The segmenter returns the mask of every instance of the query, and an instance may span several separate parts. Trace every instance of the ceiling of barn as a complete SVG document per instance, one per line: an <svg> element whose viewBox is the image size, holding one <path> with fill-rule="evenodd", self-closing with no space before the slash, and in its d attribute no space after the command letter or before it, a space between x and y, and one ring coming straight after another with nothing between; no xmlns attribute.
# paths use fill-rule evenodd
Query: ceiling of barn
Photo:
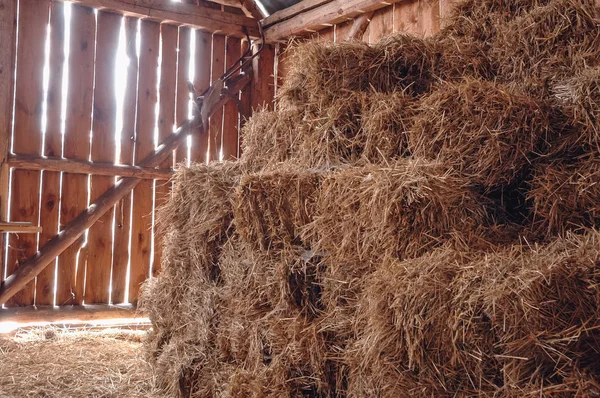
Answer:
<svg viewBox="0 0 600 398"><path fill-rule="evenodd" d="M300 2L302 0L259 0L270 15L278 11L291 6Z"/></svg>

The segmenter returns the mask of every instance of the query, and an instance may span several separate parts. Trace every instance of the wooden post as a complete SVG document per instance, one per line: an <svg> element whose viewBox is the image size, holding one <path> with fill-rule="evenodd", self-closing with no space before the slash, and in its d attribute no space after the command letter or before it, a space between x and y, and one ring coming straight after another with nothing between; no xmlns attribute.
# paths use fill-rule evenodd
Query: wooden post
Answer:
<svg viewBox="0 0 600 398"><path fill-rule="evenodd" d="M223 128L223 107L215 110L214 114L211 116L209 124L209 152L208 161L218 161L221 148L221 144ZM212 38L213 42L212 73L211 75L213 82L225 72L225 36L214 34Z"/></svg>
<svg viewBox="0 0 600 398"><path fill-rule="evenodd" d="M9 170L9 166L7 162L8 156L10 149L10 141L12 130L12 120L14 100L14 72L16 47L17 3L13 0L0 0L0 33L3 43L0 47L0 221L6 221L8 217ZM3 234L0 237L0 254L2 257L0 261L0 281L4 273L4 258L7 235Z"/></svg>
<svg viewBox="0 0 600 398"><path fill-rule="evenodd" d="M221 143L222 152L223 156L223 160L232 160L238 158L238 135L239 115L238 104L232 101L224 106L223 129L223 135ZM226 67L228 68L232 66L233 62L237 61L241 52L241 40L233 37L228 37L226 45Z"/></svg>
<svg viewBox="0 0 600 398"><path fill-rule="evenodd" d="M195 31L195 70L193 83L198 95L210 86L211 82L212 50L212 34L207 32L199 31ZM210 133L205 136L198 136L192 137L190 152L190 161L201 163L206 163L209 144Z"/></svg>
<svg viewBox="0 0 600 398"><path fill-rule="evenodd" d="M355 19L346 39L347 40L356 40L356 39L360 40L363 36L366 30L370 23L374 13L370 12L361 15Z"/></svg>

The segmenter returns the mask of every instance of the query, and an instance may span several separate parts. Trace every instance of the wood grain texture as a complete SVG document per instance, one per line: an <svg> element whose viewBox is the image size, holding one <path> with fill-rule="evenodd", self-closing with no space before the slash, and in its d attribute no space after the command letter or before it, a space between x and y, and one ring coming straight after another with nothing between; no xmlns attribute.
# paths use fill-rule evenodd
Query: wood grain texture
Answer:
<svg viewBox="0 0 600 398"><path fill-rule="evenodd" d="M161 72L159 89L160 97L158 121L158 143L162 142L172 134L175 120L176 81L177 77L177 50L178 30L176 26L162 24L161 29L162 44L161 51ZM165 205L169 198L171 193L171 181L155 181L155 198L154 211ZM162 260L162 235L155 225L153 229L154 233L154 260L152 266L152 275L155 276L160 272ZM169 156L161 165L162 168L168 168L173 166L173 157Z"/></svg>
<svg viewBox="0 0 600 398"><path fill-rule="evenodd" d="M70 50L68 64L70 77L67 98L67 108L65 124L64 149L64 156L71 159L88 160L90 152L90 138L92 106L93 98L96 19L92 9L74 4L71 10L71 39L69 44ZM82 238L63 252L59 258L59 263L56 300L58 305L67 304L81 304L83 300L86 257L87 251L81 250ZM64 173L62 183L61 218L61 228L73 220L88 207L88 176L78 174Z"/></svg>
<svg viewBox="0 0 600 398"><path fill-rule="evenodd" d="M89 305L91 306L64 306L59 308L47 307L33 308L33 307L9 309L0 309L0 321L24 323L37 322L48 322L52 323L57 322L69 321L69 324L78 324L78 322L72 323L72 319L81 322L89 322L108 319L143 319L145 315L137 311L135 307L129 306Z"/></svg>
<svg viewBox="0 0 600 398"><path fill-rule="evenodd" d="M243 131L243 127L246 122L252 113L251 100L251 84L241 91L240 96L240 131ZM242 56L249 48L251 44L247 40L243 40L241 44L241 51L240 56ZM239 141L239 155L241 158L242 152L243 134L240 134L238 141ZM253 74L252 70L248 72Z"/></svg>
<svg viewBox="0 0 600 398"><path fill-rule="evenodd" d="M13 145L13 151L26 154L40 154L42 141L42 106L44 97L43 86L43 68L45 60L44 46L46 37L50 3L46 0L22 0L19 5L19 13L16 86ZM12 174L12 185L10 221L30 222L34 225L38 225L39 205L40 171L14 170ZM37 250L38 237L34 234L12 234L9 243L7 274L11 275L18 266L19 262L33 255ZM34 301L34 284L30 283L15 296L9 305L31 305Z"/></svg>
<svg viewBox="0 0 600 398"><path fill-rule="evenodd" d="M136 164L154 152L155 111L157 100L157 88L158 78L157 73L159 54L160 24L150 21L141 21L141 47L140 52L136 133L134 162ZM154 189L153 181L142 181L135 188L133 192L133 213L132 218L129 296L129 302L137 302L140 285L149 275L151 265L152 243L152 217Z"/></svg>
<svg viewBox="0 0 600 398"><path fill-rule="evenodd" d="M253 61L253 78L251 84L251 108L256 111L262 108L272 110L274 105L273 101L274 97L274 75L275 53L274 47L270 45L266 45L263 51ZM256 51L256 44L255 47L254 51Z"/></svg>
<svg viewBox="0 0 600 398"><path fill-rule="evenodd" d="M91 161L108 162L115 162L116 150L115 133L117 126L115 92L115 68L120 29L123 17L119 15L107 12L99 12L98 17L94 98L91 155ZM109 288L113 249L113 212L109 211L89 229L88 238L88 259L86 273L85 304L103 304L109 302ZM115 181L114 177L92 176L90 196L92 203L114 185Z"/></svg>
<svg viewBox="0 0 600 398"><path fill-rule="evenodd" d="M64 3L53 1L50 16L50 28L49 83L46 100L47 110L47 120L43 151L43 156L62 156L61 110L62 104L62 87L64 56L65 24ZM44 171L42 175L40 213L40 225L43 231L39 236L39 245L42 246L58 233L61 172L51 171ZM49 267L38 275L36 283L36 305L54 305L54 287L56 267Z"/></svg>
<svg viewBox="0 0 600 398"><path fill-rule="evenodd" d="M238 103L235 101L230 101L224 106L223 127L223 132L221 144L223 160L232 160L238 158L238 128L239 116ZM238 62L238 64L241 51L241 40L233 37L227 37L226 48L225 54L226 58L226 67L229 68Z"/></svg>
<svg viewBox="0 0 600 398"><path fill-rule="evenodd" d="M208 161L218 161L221 149L221 145L223 130L223 107L220 107L211 115L209 124ZM215 81L221 77L225 70L225 37L220 35L213 35L212 60L211 71L211 80Z"/></svg>
<svg viewBox="0 0 600 398"><path fill-rule="evenodd" d="M136 48L139 20L131 17L126 17L124 22L125 32L125 51L129 60L123 106L123 128L121 132L121 149L119 163L133 166L135 135L136 112L138 89L138 58ZM111 303L122 303L126 301L127 281L127 276L129 265L131 234L132 200L132 193L130 192L117 202L115 209L115 237L112 267L112 280Z"/></svg>
<svg viewBox="0 0 600 398"><path fill-rule="evenodd" d="M176 101L175 120L177 127L188 119L190 98L189 90L187 85L190 80L190 73L189 73L191 37L195 32L189 28L179 27L178 49L177 72ZM175 163L181 163L188 159L188 145L185 143L176 150L174 159Z"/></svg>
<svg viewBox="0 0 600 398"><path fill-rule="evenodd" d="M376 43L386 36L388 36L394 32L394 4L385 8L375 11L373 16L369 25L369 43L373 44Z"/></svg>
<svg viewBox="0 0 600 398"><path fill-rule="evenodd" d="M9 187L10 183L9 178L9 171L10 167L7 163L7 158L10 150L12 130L12 121L14 101L14 75L16 55L17 19L17 3L13 0L0 0L0 37L2 37L4 42L0 49L0 220L4 221L8 220ZM5 248L8 235L2 234L0 237L0 254L2 259L0 262L0 281L4 279L5 255Z"/></svg>
<svg viewBox="0 0 600 398"><path fill-rule="evenodd" d="M199 96L203 92L211 85L212 51L212 34L201 31L196 31L195 44L195 57L194 86ZM200 135L198 131L194 133L191 140L191 147L190 151L191 161L201 163L206 163L209 144L209 135L208 130L204 133Z"/></svg>
<svg viewBox="0 0 600 398"><path fill-rule="evenodd" d="M437 1L419 0L411 0L404 2L395 4L394 17L394 30L398 32L402 32L422 37L428 37L438 32L440 28L440 17L439 13L440 7Z"/></svg>

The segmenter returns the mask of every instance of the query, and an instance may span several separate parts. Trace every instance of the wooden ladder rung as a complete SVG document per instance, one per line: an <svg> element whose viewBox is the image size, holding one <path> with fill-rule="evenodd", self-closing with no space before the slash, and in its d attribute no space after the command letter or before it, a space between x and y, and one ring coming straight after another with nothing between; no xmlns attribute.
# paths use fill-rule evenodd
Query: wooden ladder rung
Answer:
<svg viewBox="0 0 600 398"><path fill-rule="evenodd" d="M38 233L42 232L42 227L32 225L31 223L25 222L0 222L0 233Z"/></svg>

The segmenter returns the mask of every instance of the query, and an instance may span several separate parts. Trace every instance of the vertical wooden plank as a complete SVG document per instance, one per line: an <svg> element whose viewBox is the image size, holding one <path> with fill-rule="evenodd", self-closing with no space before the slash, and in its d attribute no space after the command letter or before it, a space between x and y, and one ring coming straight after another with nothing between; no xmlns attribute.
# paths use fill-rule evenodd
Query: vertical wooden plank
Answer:
<svg viewBox="0 0 600 398"><path fill-rule="evenodd" d="M353 20L351 20L336 25L336 34L335 41L336 43L341 42L343 42L347 37L351 29L353 24Z"/></svg>
<svg viewBox="0 0 600 398"><path fill-rule="evenodd" d="M63 156L69 159L88 160L90 152L90 137L94 79L94 65L96 22L93 9L73 4L71 10L71 32L69 46L70 50L68 63L69 73ZM83 238L63 252L59 257L59 265L57 281L57 305L68 304L81 304L83 300L85 267L87 251L81 251ZM88 176L78 174L64 173L62 181L61 220L61 227L68 224L87 208L88 202Z"/></svg>
<svg viewBox="0 0 600 398"><path fill-rule="evenodd" d="M437 1L421 0L411 0L411 1L396 3L394 14L394 31L403 32L421 37L428 37L438 32L440 28L440 7Z"/></svg>
<svg viewBox="0 0 600 398"><path fill-rule="evenodd" d="M221 149L221 145L223 129L223 107L216 109L210 118L209 139L209 156L208 161L218 161ZM215 81L223 75L225 68L225 36L215 34L213 36L212 77L212 81Z"/></svg>
<svg viewBox="0 0 600 398"><path fill-rule="evenodd" d="M432 36L437 33L440 29L440 7L438 1L424 0L419 1L419 16L421 23L421 32L424 37L428 37Z"/></svg>
<svg viewBox="0 0 600 398"><path fill-rule="evenodd" d="M336 41L335 40L335 26L331 26L321 30L318 32L318 36L321 41L327 43Z"/></svg>
<svg viewBox="0 0 600 398"><path fill-rule="evenodd" d="M162 40L161 49L161 58L160 97L158 123L158 139L159 145L173 133L173 128L175 121L175 110L177 66L177 40L178 30L176 26L162 24L161 29L161 36ZM154 211L165 204L169 197L171 190L171 183L163 181L155 181L155 192ZM159 272L161 268L162 252L162 236L154 225L154 259L152 267L152 275L156 276ZM160 168L171 168L173 163L173 159L169 158L161 164Z"/></svg>
<svg viewBox="0 0 600 398"><path fill-rule="evenodd" d="M276 58L275 62L276 64L275 68L276 74L276 79L275 95L277 99L279 97L280 91L284 84L287 73L289 69L287 63L287 59L288 55L286 52L286 47L283 43L276 44Z"/></svg>
<svg viewBox="0 0 600 398"><path fill-rule="evenodd" d="M44 156L62 156L61 108L62 102L62 86L64 59L64 41L65 37L64 2L53 2L50 17L50 28L49 85L46 100L47 108L47 121L43 152ZM39 239L40 248L58 233L60 190L60 172L44 171L42 175L40 214L40 225L43 229ZM35 305L54 305L54 287L56 266L49 266L37 276Z"/></svg>
<svg viewBox="0 0 600 398"><path fill-rule="evenodd" d="M49 2L45 0L21 0L19 6L19 13L16 86L13 145L13 153L39 155L41 151L42 135L43 69L45 58L44 51L49 14ZM13 170L12 177L11 208L10 215L11 221L31 222L38 225L39 206L40 171ZM38 238L36 234L10 234L7 270L9 276L18 266L18 262L36 254ZM10 300L8 304L17 305L32 305L34 301L34 283L32 282Z"/></svg>
<svg viewBox="0 0 600 398"><path fill-rule="evenodd" d="M156 118L155 111L157 100L157 74L159 51L160 25L155 22L145 20L141 21L141 44L139 64L138 102L137 115L135 153L134 160L136 164L155 150L154 135ZM129 301L136 304L140 285L149 275L151 263L152 239L152 233L153 181L147 180L139 183L133 191L133 204L131 258L129 292Z"/></svg>
<svg viewBox="0 0 600 398"><path fill-rule="evenodd" d="M190 45L191 36L195 32L188 27L179 27L178 49L177 72L176 112L175 119L177 126L180 126L184 121L188 119L188 115L190 95L187 83L190 81L189 67L190 59ZM174 161L177 163L181 162L188 158L188 149L187 145L181 145L176 152Z"/></svg>
<svg viewBox="0 0 600 398"><path fill-rule="evenodd" d="M252 111L251 104L251 83L240 92L240 132L243 126L251 115ZM242 56L249 48L251 44L246 40L242 40L241 47L241 51L240 56ZM242 150L243 134L240 134L238 141L239 141L239 156L243 155L242 154Z"/></svg>
<svg viewBox="0 0 600 398"><path fill-rule="evenodd" d="M0 0L0 35L3 39L3 44L0 48L0 220L4 221L8 220L9 182L9 172L10 168L7 162L8 155L10 150L10 141L12 130L12 120L14 101L14 77L16 49L17 5L14 0ZM4 277L5 264L4 263L7 234L0 234L1 255L0 266L0 282Z"/></svg>
<svg viewBox="0 0 600 398"><path fill-rule="evenodd" d="M139 20L135 18L125 17L125 27L126 53L129 60L123 106L123 126L120 143L121 149L119 163L133 165L137 97L138 87L138 58L136 46ZM111 303L122 303L126 301L127 279L127 273L129 265L131 233L132 195L131 192L115 205L115 237L112 270L112 282Z"/></svg>
<svg viewBox="0 0 600 398"><path fill-rule="evenodd" d="M212 38L212 34L204 31L196 31L195 46L195 59L194 86L199 95L210 86L211 80L211 76ZM191 153L191 160L200 163L207 163L207 154L209 143L209 134L195 134L192 136Z"/></svg>
<svg viewBox="0 0 600 398"><path fill-rule="evenodd" d="M239 121L238 104L234 101L230 101L224 106L223 127L223 133L221 145L223 160L232 160L238 158L238 129ZM233 37L227 37L226 50L225 54L226 58L226 66L229 68L238 62L241 50L241 40Z"/></svg>
<svg viewBox="0 0 600 398"><path fill-rule="evenodd" d="M91 156L92 161L115 163L116 152L115 133L117 125L116 117L115 84L115 73L116 59L120 29L123 17L114 13L100 11L98 15L96 61ZM109 303L109 293L110 275L112 264L113 242L113 235L112 231L114 216L114 211L109 211L89 229L88 238L88 259L86 271L85 304ZM114 178L103 176L92 176L90 196L92 203L105 192L114 185Z"/></svg>
<svg viewBox="0 0 600 398"><path fill-rule="evenodd" d="M375 12L369 26L370 26L370 34L369 39L370 43L375 43L387 36L393 33L394 27L393 21L394 15L394 9L393 5L380 9Z"/></svg>
<svg viewBox="0 0 600 398"><path fill-rule="evenodd" d="M253 76L251 84L251 108L255 111L263 108L271 110L273 109L274 90L274 56L275 52L273 46L267 44L264 49L258 57L253 60ZM256 51L257 44L254 44L254 51Z"/></svg>

